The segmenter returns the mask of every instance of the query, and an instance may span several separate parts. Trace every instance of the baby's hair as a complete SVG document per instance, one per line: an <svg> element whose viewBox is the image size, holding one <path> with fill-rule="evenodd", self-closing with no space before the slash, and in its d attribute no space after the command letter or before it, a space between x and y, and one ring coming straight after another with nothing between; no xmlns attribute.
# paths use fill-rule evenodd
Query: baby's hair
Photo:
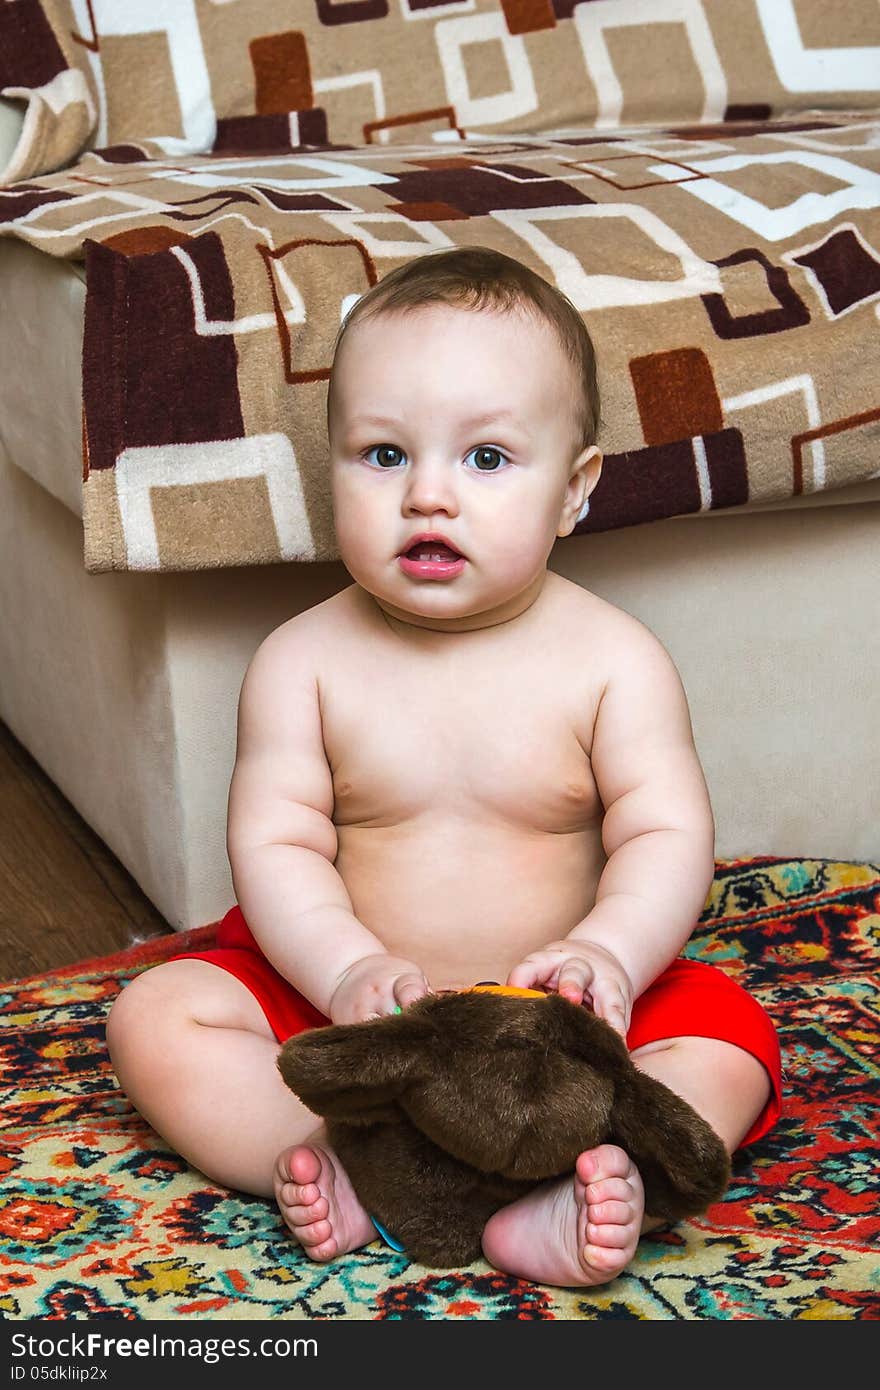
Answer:
<svg viewBox="0 0 880 1390"><path fill-rule="evenodd" d="M501 252L485 246L463 246L415 257L393 270L356 301L342 321L333 348L334 361L347 330L358 322L381 313L401 312L436 303L473 310L492 309L506 313L519 308L544 319L552 327L583 388L576 410L577 445L578 451L594 443L600 427L600 405L595 354L592 341L580 314L566 295L522 263ZM328 429L333 378L332 371L327 401Z"/></svg>

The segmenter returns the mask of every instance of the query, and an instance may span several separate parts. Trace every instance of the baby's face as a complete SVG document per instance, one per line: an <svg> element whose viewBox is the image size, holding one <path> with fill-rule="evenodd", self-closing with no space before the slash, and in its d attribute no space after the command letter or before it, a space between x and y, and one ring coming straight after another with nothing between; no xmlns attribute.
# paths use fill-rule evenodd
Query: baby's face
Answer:
<svg viewBox="0 0 880 1390"><path fill-rule="evenodd" d="M573 371L550 325L518 310L508 314L431 305L406 313L382 313L351 326L336 356L330 435L331 478L336 533L341 557L353 578L391 614L429 628L454 629L494 624L526 609L539 592L555 537L571 532L584 499L598 479L602 456L596 448L579 451L574 442L577 389ZM440 541L411 549L418 536L442 537L458 554L449 555Z"/></svg>

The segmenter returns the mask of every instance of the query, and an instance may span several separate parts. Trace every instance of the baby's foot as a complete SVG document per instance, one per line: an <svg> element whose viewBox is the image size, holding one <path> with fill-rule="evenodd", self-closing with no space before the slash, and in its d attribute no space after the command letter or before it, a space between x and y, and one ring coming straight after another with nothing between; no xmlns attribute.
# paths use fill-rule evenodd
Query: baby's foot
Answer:
<svg viewBox="0 0 880 1390"><path fill-rule="evenodd" d="M326 1261L360 1247L377 1238L376 1229L357 1197L350 1181L337 1156L329 1147L312 1144L294 1146L280 1153L275 1165L274 1182L276 1200L286 1223L307 1254L315 1261Z"/></svg>
<svg viewBox="0 0 880 1390"><path fill-rule="evenodd" d="M492 1215L483 1230L482 1245L485 1258L498 1269L543 1284L562 1287L603 1284L618 1276L633 1257L641 1233L644 1210L644 1193L640 1175L628 1155L618 1146L607 1144L581 1153L577 1158L574 1177L543 1185Z"/></svg>

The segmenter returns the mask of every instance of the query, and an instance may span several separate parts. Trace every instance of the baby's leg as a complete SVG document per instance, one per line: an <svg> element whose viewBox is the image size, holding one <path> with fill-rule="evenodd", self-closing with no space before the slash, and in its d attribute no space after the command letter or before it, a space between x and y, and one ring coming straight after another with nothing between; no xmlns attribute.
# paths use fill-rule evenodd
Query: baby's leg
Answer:
<svg viewBox="0 0 880 1390"><path fill-rule="evenodd" d="M325 1136L321 1121L286 1086L276 1066L279 1045L254 994L231 973L201 959L183 959L155 966L134 979L116 998L107 1021L108 1048L119 1082L135 1107L169 1145L219 1185L263 1196L275 1195L288 1225L309 1253L320 1259L361 1245L377 1236Z"/></svg>
<svg viewBox="0 0 880 1390"><path fill-rule="evenodd" d="M771 1093L770 1077L763 1064L749 1052L733 1044L712 1038L686 1036L665 1039L644 1045L631 1053L632 1060L639 1069L663 1083L689 1103L723 1141L729 1153L733 1153L766 1105Z"/></svg>
<svg viewBox="0 0 880 1390"><path fill-rule="evenodd" d="M547 1183L494 1214L483 1229L483 1250L487 1260L501 1270L554 1286L598 1285L619 1275L632 1258L641 1233L662 1224L645 1212L641 1177L626 1153L617 1146L606 1144L578 1156L574 1178ZM722 1041L689 1036L654 1042L632 1052L632 1062L688 1101L718 1134L732 1154L767 1102L771 1084L764 1066L745 1050Z"/></svg>

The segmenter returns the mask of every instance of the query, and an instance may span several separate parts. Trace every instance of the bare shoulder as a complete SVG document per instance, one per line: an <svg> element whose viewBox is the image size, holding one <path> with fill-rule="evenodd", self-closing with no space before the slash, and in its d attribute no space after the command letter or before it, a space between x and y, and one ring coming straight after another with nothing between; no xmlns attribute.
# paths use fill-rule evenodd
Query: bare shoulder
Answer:
<svg viewBox="0 0 880 1390"><path fill-rule="evenodd" d="M557 623L562 624L569 638L580 631L584 642L571 642L572 650L582 652L595 676L600 676L603 685L612 678L652 663L659 669L675 670L672 658L660 639L649 626L630 613L573 581L554 574L555 585L553 594Z"/></svg>
<svg viewBox="0 0 880 1390"><path fill-rule="evenodd" d="M335 644L354 635L360 623L356 591L358 586L352 584L339 592L282 622L265 637L258 647L253 659L259 658L261 663L300 666L316 661Z"/></svg>
<svg viewBox="0 0 880 1390"><path fill-rule="evenodd" d="M354 620L350 614L351 600L346 589L283 622L265 636L252 655L244 672L239 695L239 744L259 741L261 729L272 730L278 738L287 732L291 738L299 737L295 721L302 719L304 709L319 709L321 680L333 658L346 644L345 634L351 630Z"/></svg>
<svg viewBox="0 0 880 1390"><path fill-rule="evenodd" d="M654 756L658 747L665 745L683 750L688 757L693 748L693 729L687 693L675 661L657 634L645 623L627 611L576 585L568 586L578 593L565 592L564 598L571 606L567 622L580 624L587 635L583 642L570 644L584 670L590 667L596 700L590 748L596 777L603 776L606 793L616 783L606 764L622 767L625 748L633 758Z"/></svg>

